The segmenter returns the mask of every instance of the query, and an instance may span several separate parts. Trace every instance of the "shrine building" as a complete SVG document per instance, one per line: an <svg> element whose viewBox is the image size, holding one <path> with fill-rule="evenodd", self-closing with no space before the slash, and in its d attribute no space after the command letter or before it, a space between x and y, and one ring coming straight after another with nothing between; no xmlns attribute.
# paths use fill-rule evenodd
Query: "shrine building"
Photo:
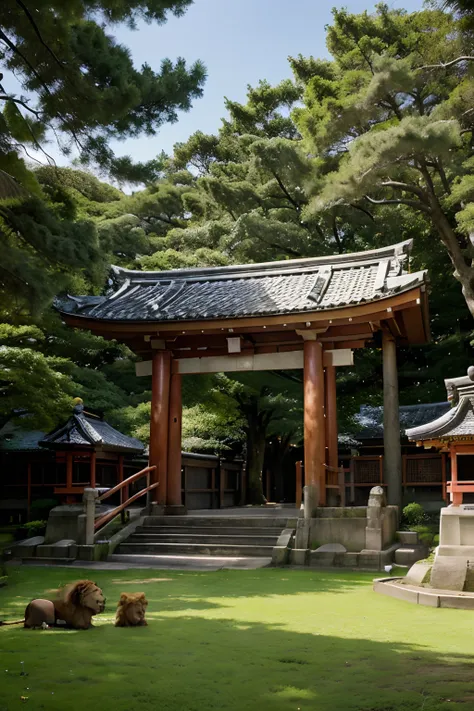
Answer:
<svg viewBox="0 0 474 711"><path fill-rule="evenodd" d="M426 344L430 339L426 271L409 273L411 240L396 245L359 253L235 266L165 271L135 271L113 266L110 287L104 296L67 297L56 304L66 324L124 343L143 360L137 364L137 375L152 375L149 464L157 466L153 474L159 485L154 491L157 503L170 513L181 511L181 379L184 374L302 369L303 373L304 405L304 475L311 507L327 504L328 476L338 468L338 441L336 387L336 368L353 365L353 350L375 345L382 348L384 387L384 476L389 504L401 505L402 485L396 345Z"/></svg>

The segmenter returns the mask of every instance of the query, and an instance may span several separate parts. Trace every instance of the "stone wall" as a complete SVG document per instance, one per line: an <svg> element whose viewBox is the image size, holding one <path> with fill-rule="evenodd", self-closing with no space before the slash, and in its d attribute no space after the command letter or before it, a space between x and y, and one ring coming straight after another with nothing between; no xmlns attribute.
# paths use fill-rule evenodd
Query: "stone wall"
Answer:
<svg viewBox="0 0 474 711"><path fill-rule="evenodd" d="M310 545L313 549L318 546L329 543L340 543L350 552L359 552L365 548L366 530L367 521L366 516L366 507L357 507L345 508L327 507L317 509L317 517L311 519L310 534Z"/></svg>

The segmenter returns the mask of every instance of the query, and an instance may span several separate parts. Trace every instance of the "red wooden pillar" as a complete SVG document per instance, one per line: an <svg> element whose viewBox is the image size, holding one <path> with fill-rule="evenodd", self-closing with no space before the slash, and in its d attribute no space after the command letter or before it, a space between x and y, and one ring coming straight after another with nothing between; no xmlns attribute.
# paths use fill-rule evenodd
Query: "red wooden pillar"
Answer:
<svg viewBox="0 0 474 711"><path fill-rule="evenodd" d="M330 468L331 477L331 481L335 481L337 477L338 463L338 439L337 416L336 385L336 366L330 365L325 368L325 414L326 436L326 444L328 453L327 464Z"/></svg>
<svg viewBox="0 0 474 711"><path fill-rule="evenodd" d="M69 504L74 503L74 498L71 491L73 484L73 456L72 452L66 452L66 489L68 493L66 495L66 503Z"/></svg>
<svg viewBox="0 0 474 711"><path fill-rule="evenodd" d="M90 462L90 487L95 489L96 487L96 453L95 451L91 453Z"/></svg>
<svg viewBox="0 0 474 711"><path fill-rule="evenodd" d="M451 502L453 506L458 506L462 505L463 501L463 492L456 491L458 482L457 459L457 453L455 447L450 447L451 463Z"/></svg>
<svg viewBox="0 0 474 711"><path fill-rule="evenodd" d="M159 482L159 486L153 490L153 498L159 505L165 505L167 497L168 434L170 378L170 353L166 351L156 351L153 356L152 367L152 389L149 456L149 466L157 467L152 473L152 483Z"/></svg>
<svg viewBox="0 0 474 711"><path fill-rule="evenodd" d="M311 512L317 505L326 505L325 470L324 472L325 454L324 390L324 377L322 344L314 340L305 340L304 345L304 452L305 486L309 487L310 505Z"/></svg>
<svg viewBox="0 0 474 711"><path fill-rule="evenodd" d="M173 373L171 376L169 402L168 448L168 468L167 491L167 504L166 513L175 514L184 512L184 508L182 505L182 479L181 475L182 463L181 447L182 431L182 376L178 373Z"/></svg>

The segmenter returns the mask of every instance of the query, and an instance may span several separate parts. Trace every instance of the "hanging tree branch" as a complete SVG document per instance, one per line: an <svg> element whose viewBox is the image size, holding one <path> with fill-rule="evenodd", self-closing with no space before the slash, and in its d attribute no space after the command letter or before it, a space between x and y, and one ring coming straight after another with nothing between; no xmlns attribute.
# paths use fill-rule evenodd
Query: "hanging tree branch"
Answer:
<svg viewBox="0 0 474 711"><path fill-rule="evenodd" d="M39 29L33 17L28 9L24 3L20 0L16 0L16 4L20 6L32 26L34 31L38 38L41 43L52 57L59 67L64 69L64 65L58 58L54 52L46 43L43 39Z"/></svg>
<svg viewBox="0 0 474 711"><path fill-rule="evenodd" d="M417 69L417 71L427 70L434 69L447 69L460 63L466 61L474 61L474 56L465 55L457 58L446 63L442 63L429 65L425 65Z"/></svg>
<svg viewBox="0 0 474 711"><path fill-rule="evenodd" d="M367 195L364 195L365 199L369 201L371 204L380 205L388 205L392 204L399 205L406 205L413 208L424 212L430 215L431 211L429 207L421 202L421 201L405 199L401 198L397 199L386 199L378 200L374 199Z"/></svg>

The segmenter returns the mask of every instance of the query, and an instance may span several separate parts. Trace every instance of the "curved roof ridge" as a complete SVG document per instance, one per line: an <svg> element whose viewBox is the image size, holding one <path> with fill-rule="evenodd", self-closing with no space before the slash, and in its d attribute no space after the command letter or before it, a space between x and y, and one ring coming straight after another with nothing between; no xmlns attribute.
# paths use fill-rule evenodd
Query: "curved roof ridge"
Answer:
<svg viewBox="0 0 474 711"><path fill-rule="evenodd" d="M412 238L396 244L367 251L324 256L246 264L211 267L186 268L163 271L148 271L134 270L114 265L111 268L117 281L132 279L157 281L161 279L166 280L182 279L228 278L245 274L255 276L260 273L264 275L274 271L279 273L316 268L328 265L346 267L353 263L368 263L386 258L404 259L410 254L413 243Z"/></svg>

